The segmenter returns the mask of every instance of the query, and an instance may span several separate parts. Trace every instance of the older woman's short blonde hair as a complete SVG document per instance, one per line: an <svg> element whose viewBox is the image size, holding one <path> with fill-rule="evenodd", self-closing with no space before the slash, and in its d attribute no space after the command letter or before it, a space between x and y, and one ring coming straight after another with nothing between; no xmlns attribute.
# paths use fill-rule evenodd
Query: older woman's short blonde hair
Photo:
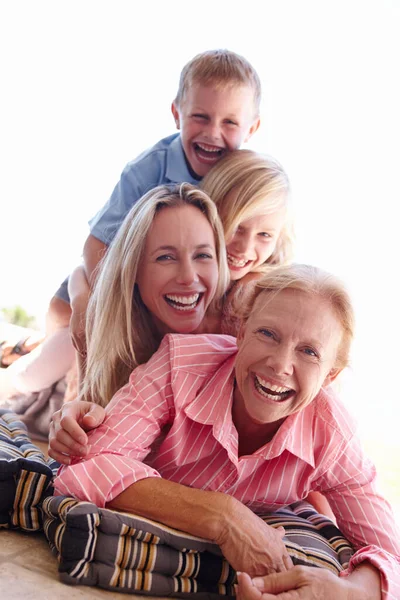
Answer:
<svg viewBox="0 0 400 600"><path fill-rule="evenodd" d="M215 297L212 303L218 303L223 296L229 281L229 273L227 265L223 229L214 203L205 192L189 184L185 183L180 185L170 186L163 185L153 189L143 196L132 208L126 217L99 267L97 280L88 306L86 336L88 342L87 365L81 397L106 405L117 390L126 383L132 370L139 364L146 362L158 348L162 336L155 326L151 314L143 303L136 282L138 270L148 234L155 216L161 210L188 205L196 207L202 212L209 222L214 234L219 275Z"/></svg>
<svg viewBox="0 0 400 600"><path fill-rule="evenodd" d="M350 348L354 337L355 323L354 311L350 296L343 282L335 276L317 267L303 264L293 264L287 266L275 267L264 274L254 285L253 293L247 297L247 307L242 308L242 319L244 323L250 316L256 301L262 294L278 294L282 291L287 289L300 291L313 296L319 296L328 302L342 328L342 337L336 359L336 368L342 369L349 365ZM268 300L265 307L268 311Z"/></svg>
<svg viewBox="0 0 400 600"><path fill-rule="evenodd" d="M267 265L277 265L289 263L293 256L293 248L294 238L292 217L290 207L290 186L288 177L280 163L271 157L247 149L233 151L229 153L217 163L203 179L200 186L216 203L225 233L225 241L229 240L240 223L256 215L271 213L282 209L286 211L286 220L280 235L274 251L267 261Z"/></svg>

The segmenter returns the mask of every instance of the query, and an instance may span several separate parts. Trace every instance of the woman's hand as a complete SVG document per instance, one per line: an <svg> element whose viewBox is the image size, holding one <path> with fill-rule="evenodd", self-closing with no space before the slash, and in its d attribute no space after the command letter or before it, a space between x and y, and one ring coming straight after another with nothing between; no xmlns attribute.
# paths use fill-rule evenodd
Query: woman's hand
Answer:
<svg viewBox="0 0 400 600"><path fill-rule="evenodd" d="M75 400L62 405L61 410L54 412L50 426L48 455L62 464L70 464L72 456L84 457L88 451L88 439L85 431L93 429L99 426L103 421L105 417L105 410L100 406L91 402L81 401Z"/></svg>
<svg viewBox="0 0 400 600"><path fill-rule="evenodd" d="M242 504L233 498L234 502L222 529L221 534L215 541L219 545L224 556L234 569L248 573L253 577L273 573L284 572L293 567L292 561L282 540L285 534L284 527L273 528Z"/></svg>
<svg viewBox="0 0 400 600"><path fill-rule="evenodd" d="M297 566L286 572L272 574L267 576L251 578L247 573L238 573L237 600L335 600L380 600L381 596L378 572L374 569L374 581L370 577L371 571L367 574L368 565L362 574L363 567L359 567L349 576L345 578L340 578L324 568ZM366 580L361 576L366 574Z"/></svg>
<svg viewBox="0 0 400 600"><path fill-rule="evenodd" d="M238 573L237 600L275 600L277 599L288 600L335 600L339 599L344 600L349 597L344 592L342 585L342 580L326 569L322 568L304 567L297 566L292 569L283 573L277 573L262 577L251 578L247 573Z"/></svg>

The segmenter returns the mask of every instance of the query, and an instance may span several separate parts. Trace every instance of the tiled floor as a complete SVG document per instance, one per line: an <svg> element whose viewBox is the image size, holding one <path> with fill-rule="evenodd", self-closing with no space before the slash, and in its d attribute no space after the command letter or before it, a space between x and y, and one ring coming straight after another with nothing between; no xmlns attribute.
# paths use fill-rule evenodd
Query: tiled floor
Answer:
<svg viewBox="0 0 400 600"><path fill-rule="evenodd" d="M128 596L117 592L111 592L94 587L66 585L59 581L57 560L52 554L46 539L43 533L27 533L14 530L0 530L0 600L87 600L92 599L115 600L123 600ZM45 452L48 445L35 442ZM143 596L134 595L133 598L145 600ZM146 596L146 600L151 597Z"/></svg>

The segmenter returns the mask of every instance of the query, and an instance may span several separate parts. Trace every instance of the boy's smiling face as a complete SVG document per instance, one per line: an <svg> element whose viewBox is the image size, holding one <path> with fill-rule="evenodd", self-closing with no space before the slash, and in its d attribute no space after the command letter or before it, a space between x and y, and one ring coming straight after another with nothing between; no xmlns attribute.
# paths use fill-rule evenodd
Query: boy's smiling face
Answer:
<svg viewBox="0 0 400 600"><path fill-rule="evenodd" d="M173 102L172 111L177 128L181 130L181 135L184 151L191 168L197 176L204 177L219 159L223 157L227 152L237 149L253 135L259 126L260 120L256 114L253 89L247 85L206 86L195 82L186 93L179 107Z"/></svg>

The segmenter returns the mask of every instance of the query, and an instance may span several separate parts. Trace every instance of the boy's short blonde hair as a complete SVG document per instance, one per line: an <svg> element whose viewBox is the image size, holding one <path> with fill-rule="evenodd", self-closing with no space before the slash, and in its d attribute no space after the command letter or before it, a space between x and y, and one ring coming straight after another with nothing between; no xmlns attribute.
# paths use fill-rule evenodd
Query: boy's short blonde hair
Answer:
<svg viewBox="0 0 400 600"><path fill-rule="evenodd" d="M244 57L226 49L218 49L203 52L197 55L185 65L181 72L178 91L174 102L178 106L180 106L188 89L195 83L218 86L235 84L249 86L253 89L254 93L255 116L258 116L261 99L261 83L258 74L249 62Z"/></svg>

